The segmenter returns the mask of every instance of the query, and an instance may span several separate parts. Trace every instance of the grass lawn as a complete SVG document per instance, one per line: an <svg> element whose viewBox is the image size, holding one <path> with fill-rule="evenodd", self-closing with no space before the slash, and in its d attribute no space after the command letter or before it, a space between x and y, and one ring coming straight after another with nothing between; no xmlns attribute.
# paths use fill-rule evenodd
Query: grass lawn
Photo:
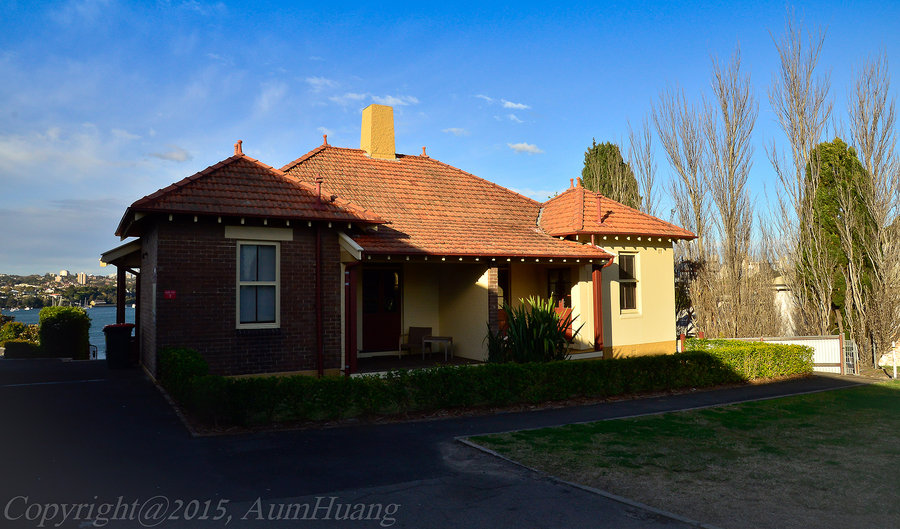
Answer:
<svg viewBox="0 0 900 529"><path fill-rule="evenodd" d="M582 483L723 528L811 528L900 527L900 381L787 398L669 414L478 437L470 439L522 463L568 481Z"/></svg>

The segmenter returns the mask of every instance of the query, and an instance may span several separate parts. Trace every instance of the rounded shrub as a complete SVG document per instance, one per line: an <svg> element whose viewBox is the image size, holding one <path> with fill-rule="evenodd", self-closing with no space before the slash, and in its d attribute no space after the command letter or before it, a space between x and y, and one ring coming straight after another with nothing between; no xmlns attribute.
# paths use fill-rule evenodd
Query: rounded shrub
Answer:
<svg viewBox="0 0 900 529"><path fill-rule="evenodd" d="M89 332L91 321L85 310L78 307L44 307L39 314L39 338L45 356L58 357L68 357L81 360L89 358L90 345L89 340Z"/></svg>

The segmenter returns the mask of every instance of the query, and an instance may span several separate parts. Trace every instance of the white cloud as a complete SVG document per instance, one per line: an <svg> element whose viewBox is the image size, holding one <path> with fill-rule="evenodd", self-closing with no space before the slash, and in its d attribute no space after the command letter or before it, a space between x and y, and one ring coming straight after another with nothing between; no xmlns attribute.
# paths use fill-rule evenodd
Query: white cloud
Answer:
<svg viewBox="0 0 900 529"><path fill-rule="evenodd" d="M524 123L524 121L519 118L515 115L515 114L511 113L507 115L507 118L511 121L518 123Z"/></svg>
<svg viewBox="0 0 900 529"><path fill-rule="evenodd" d="M518 103L512 102L501 98L502 105L504 108L521 110L530 109L530 106L522 103Z"/></svg>
<svg viewBox="0 0 900 529"><path fill-rule="evenodd" d="M310 87L313 92L320 92L326 89L332 88L336 88L339 86L339 82L326 78L313 76L315 77L306 77L305 82L310 85Z"/></svg>
<svg viewBox="0 0 900 529"><path fill-rule="evenodd" d="M169 145L169 150L164 152L149 153L151 156L165 160L180 162L190 161L193 157L188 151L175 145Z"/></svg>
<svg viewBox="0 0 900 529"><path fill-rule="evenodd" d="M55 11L51 12L51 17L61 25L71 26L76 24L81 25L85 22L92 23L103 16L108 14L111 7L111 0L74 0L65 3L58 7Z"/></svg>
<svg viewBox="0 0 900 529"><path fill-rule="evenodd" d="M359 102L367 99L370 95L363 93L346 93L339 96L332 96L328 99L333 102L344 106L355 102Z"/></svg>
<svg viewBox="0 0 900 529"><path fill-rule="evenodd" d="M227 7L222 2L214 3L205 3L194 0L189 0L179 4L177 7L184 10L191 11L203 16L216 15L224 15L227 11Z"/></svg>
<svg viewBox="0 0 900 529"><path fill-rule="evenodd" d="M325 127L318 127L317 130L323 134L328 135L333 135L333 131L332 130Z"/></svg>
<svg viewBox="0 0 900 529"><path fill-rule="evenodd" d="M493 103L494 99L488 96L482 94L478 94L473 97L479 98L489 103Z"/></svg>
<svg viewBox="0 0 900 529"><path fill-rule="evenodd" d="M383 97L377 96L372 96L372 100L376 103L391 106L399 106L414 105L419 103L418 99L412 96L392 96L388 95Z"/></svg>
<svg viewBox="0 0 900 529"><path fill-rule="evenodd" d="M463 128L452 127L448 128L442 129L442 132L452 134L456 136L466 136L470 134L469 131Z"/></svg>
<svg viewBox="0 0 900 529"><path fill-rule="evenodd" d="M325 61L325 59L323 57L319 56L311 56L307 58L312 61Z"/></svg>
<svg viewBox="0 0 900 529"><path fill-rule="evenodd" d="M102 168L113 165L110 159L112 153L95 127L85 125L72 132L67 132L58 127L51 127L44 133L0 135L0 181L16 178L27 171L38 169L43 173L59 171L58 178L63 181L87 177L91 178L102 172ZM54 174L51 178L45 178L41 181L46 183L58 174Z"/></svg>
<svg viewBox="0 0 900 529"><path fill-rule="evenodd" d="M513 143L507 143L508 147L518 153L537 154L545 152L533 144L529 144L525 142L511 144Z"/></svg>
<svg viewBox="0 0 900 529"><path fill-rule="evenodd" d="M112 129L111 132L112 136L117 139L128 140L136 140L142 138L139 135L130 133L123 129Z"/></svg>
<svg viewBox="0 0 900 529"><path fill-rule="evenodd" d="M100 253L122 243L112 234L127 203L115 198L92 198L88 199L69 199L17 206L10 208L0 207L0 226L15 226L16 236L4 238L4 250L0 255L0 270L7 273L41 273L60 269L91 270L98 268L98 260Z"/></svg>
<svg viewBox="0 0 900 529"><path fill-rule="evenodd" d="M265 113L277 106L284 98L287 93L288 88L286 84L282 82L276 81L272 82L263 83L262 90L255 103L255 107L258 112Z"/></svg>

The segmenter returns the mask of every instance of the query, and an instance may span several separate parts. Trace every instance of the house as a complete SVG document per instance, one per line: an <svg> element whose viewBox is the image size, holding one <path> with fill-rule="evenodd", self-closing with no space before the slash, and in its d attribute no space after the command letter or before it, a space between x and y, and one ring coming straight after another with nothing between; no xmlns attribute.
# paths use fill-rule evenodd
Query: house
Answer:
<svg viewBox="0 0 900 529"><path fill-rule="evenodd" d="M576 337L574 358L607 357L675 352L673 241L695 237L687 231L575 185L543 204L427 156L395 154L392 108L372 104L363 111L360 149L323 144L278 170L245 155L239 141L232 157L141 199L128 207L116 231L121 238L137 238L103 254L101 261L116 265L121 287L128 272L137 276L137 334L144 366L155 374L157 350L167 346L193 347L202 353L216 374L292 372L319 374L357 371L367 357L397 354L399 336L411 327L430 327L435 335L452 336L455 356L484 361L486 329L502 326L504 302L515 305L528 296L554 297L585 325Z"/></svg>

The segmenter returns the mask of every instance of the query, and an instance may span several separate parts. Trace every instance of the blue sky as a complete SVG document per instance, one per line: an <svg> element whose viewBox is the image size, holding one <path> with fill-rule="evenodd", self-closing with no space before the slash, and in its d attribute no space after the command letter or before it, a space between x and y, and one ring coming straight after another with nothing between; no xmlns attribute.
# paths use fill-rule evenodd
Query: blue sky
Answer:
<svg viewBox="0 0 900 529"><path fill-rule="evenodd" d="M764 146L784 141L769 107L767 92L778 63L772 35L781 36L788 6L781 2L596 2L555 6L545 2L496 6L483 3L449 5L370 3L360 6L328 3L174 1L127 3L110 0L83 0L51 3L0 1L0 273L22 273L58 271L113 272L98 266L98 254L120 243L113 232L126 207L137 199L230 156L235 140L242 139L245 153L277 168L319 145L325 131L333 145L359 147L360 109L375 101L395 106L397 152L416 154L426 145L430 156L541 200L568 185L569 179L580 175L584 152L592 140L625 142L628 123L640 123L663 88L679 85L694 99L709 89L710 57L728 58L739 43L759 104L751 187L760 208L778 188ZM824 2L792 4L804 26L828 31L819 70L830 75L837 119L843 116L853 69L882 49L896 71L900 53L896 29L900 8L890 2ZM657 152L658 178L665 183L672 174L661 152Z"/></svg>

